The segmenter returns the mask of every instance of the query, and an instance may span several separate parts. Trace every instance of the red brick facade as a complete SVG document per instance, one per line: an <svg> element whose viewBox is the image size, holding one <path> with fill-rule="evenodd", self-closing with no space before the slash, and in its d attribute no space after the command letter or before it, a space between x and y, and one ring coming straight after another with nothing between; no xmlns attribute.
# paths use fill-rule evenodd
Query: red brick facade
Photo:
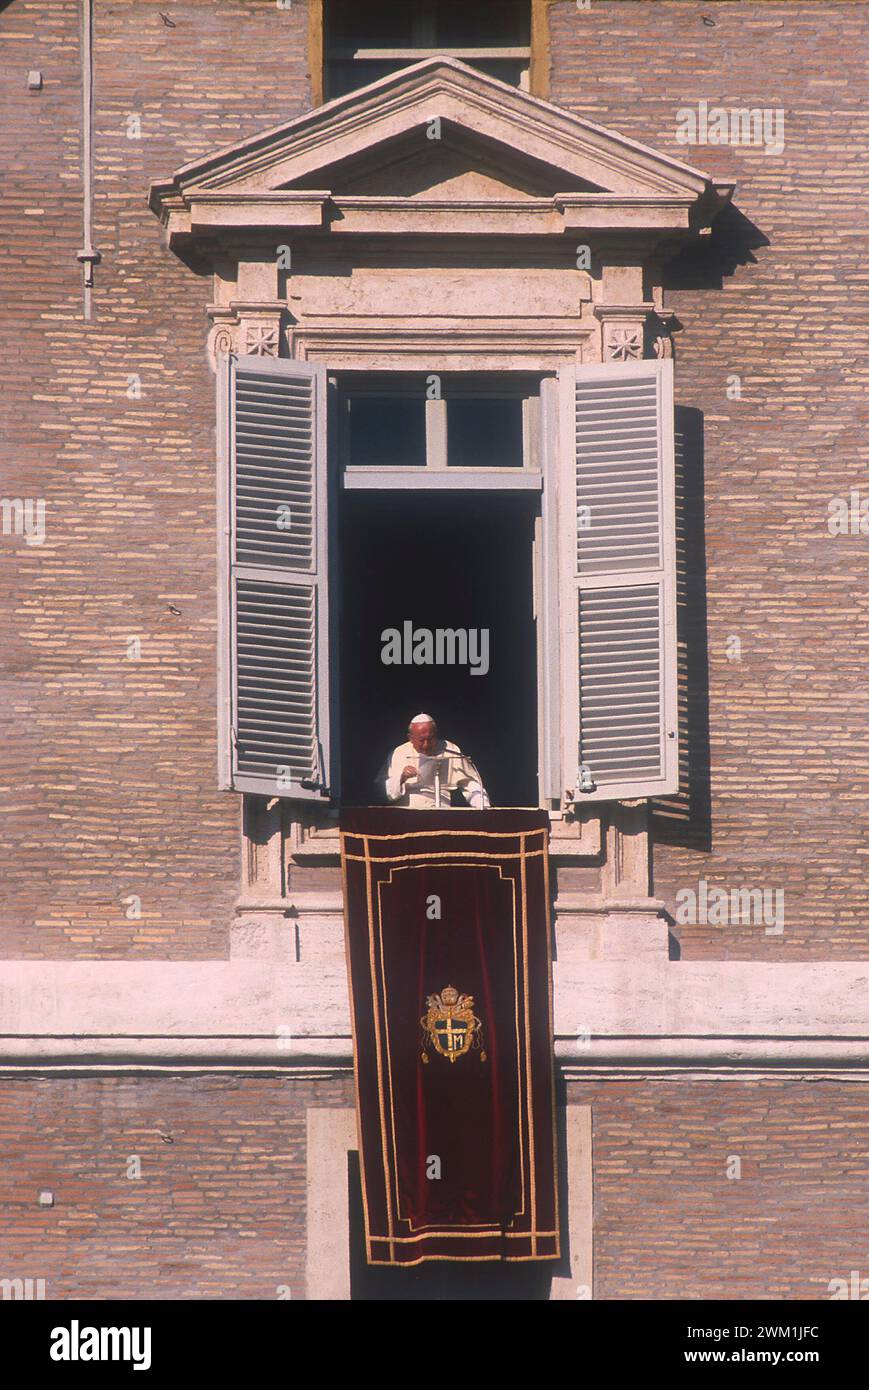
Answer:
<svg viewBox="0 0 869 1390"><path fill-rule="evenodd" d="M308 1106L352 1106L351 1080L292 1081L283 1077L8 1077L0 1085L0 1201L7 1216L0 1239L0 1277L45 1278L47 1298L276 1298L305 1296L305 1113ZM869 1271L869 1208L862 1174L869 1118L865 1088L848 1082L681 1082L569 1083L569 1104L592 1104L595 1186L594 1297L608 1299L825 1299L831 1280ZM127 1178L128 1159L141 1157L141 1179ZM728 1160L741 1159L741 1178L727 1178ZM42 1188L54 1192L54 1207L37 1205Z"/></svg>
<svg viewBox="0 0 869 1390"><path fill-rule="evenodd" d="M2 161L7 172L3 264L4 414L9 421L3 495L46 498L47 538L41 548L3 537L4 793L7 848L0 952L6 956L219 957L227 954L228 927L240 877L239 800L216 791L214 383L205 354L210 277L194 274L161 246L159 226L146 206L149 182L190 159L296 115L308 105L304 4L282 11L268 0L226 6L206 0L171 7L172 29L161 20L164 3L95 4L95 242L101 253L92 324L82 322L81 272L75 257L82 244L80 4L16 2L0 17L9 82L2 95ZM43 69L44 91L27 92L27 71ZM129 896L141 897L141 918L127 920ZM128 139L128 116L141 118L141 139ZM141 659L127 659L130 637L141 639Z"/></svg>
<svg viewBox="0 0 869 1390"><path fill-rule="evenodd" d="M304 1298L306 1109L310 1106L351 1105L352 1079L301 1082L288 1079L191 1075L170 1077L140 1076L22 1077L0 1081L0 1134L4 1155L0 1176L0 1201L7 1215L0 1241L0 1277L44 1278L47 1298L278 1298L281 1285L295 1298ZM141 1160L141 1178L127 1178L130 1158ZM54 1207L38 1206L40 1190L54 1193Z"/></svg>

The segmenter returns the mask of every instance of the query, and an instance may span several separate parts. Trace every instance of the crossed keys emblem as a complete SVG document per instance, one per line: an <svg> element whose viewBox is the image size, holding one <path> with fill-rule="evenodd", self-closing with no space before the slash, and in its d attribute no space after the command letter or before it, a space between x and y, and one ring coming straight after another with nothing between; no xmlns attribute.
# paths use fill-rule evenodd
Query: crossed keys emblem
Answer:
<svg viewBox="0 0 869 1390"><path fill-rule="evenodd" d="M424 1040L421 1056L423 1062L427 1064L430 1059L425 1047L430 1046L452 1064L473 1049L480 1049L480 1060L486 1062L486 1054L482 1047L482 1022L473 1012L474 996L461 993L450 984L439 993L429 995L426 1000L427 1012L420 1020Z"/></svg>

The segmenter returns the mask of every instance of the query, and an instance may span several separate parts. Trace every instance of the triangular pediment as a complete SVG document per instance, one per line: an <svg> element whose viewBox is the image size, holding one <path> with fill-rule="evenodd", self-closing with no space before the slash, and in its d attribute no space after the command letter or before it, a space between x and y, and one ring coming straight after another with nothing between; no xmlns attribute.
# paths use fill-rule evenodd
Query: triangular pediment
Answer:
<svg viewBox="0 0 869 1390"><path fill-rule="evenodd" d="M301 199L305 190L318 190L321 196L371 196L495 202L589 194L636 199L675 199L687 204L708 195L714 187L706 174L473 69L455 59L429 58L322 106L287 123L182 168L171 180L152 186L152 208L163 215L197 197L238 200L274 194Z"/></svg>
<svg viewBox="0 0 869 1390"><path fill-rule="evenodd" d="M370 196L409 198L510 200L551 197L560 192L602 191L599 186L570 175L563 170L473 132L453 120L440 120L437 140L429 138L430 124L420 125L321 168L285 186L295 189L328 188L334 196Z"/></svg>

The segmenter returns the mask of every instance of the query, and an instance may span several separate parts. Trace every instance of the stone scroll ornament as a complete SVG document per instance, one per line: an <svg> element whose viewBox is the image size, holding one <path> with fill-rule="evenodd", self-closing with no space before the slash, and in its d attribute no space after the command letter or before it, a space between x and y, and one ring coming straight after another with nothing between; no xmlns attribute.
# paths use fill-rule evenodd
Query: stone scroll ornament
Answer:
<svg viewBox="0 0 869 1390"><path fill-rule="evenodd" d="M216 372L219 368L221 363L228 355L236 350L236 327L226 322L220 321L213 325L208 336L207 347L208 360L212 371Z"/></svg>
<svg viewBox="0 0 869 1390"><path fill-rule="evenodd" d="M413 1266L427 1260L543 1261L559 1258L547 846L548 818L542 810L413 810L377 807L345 809L340 822L367 1261L374 1265Z"/></svg>

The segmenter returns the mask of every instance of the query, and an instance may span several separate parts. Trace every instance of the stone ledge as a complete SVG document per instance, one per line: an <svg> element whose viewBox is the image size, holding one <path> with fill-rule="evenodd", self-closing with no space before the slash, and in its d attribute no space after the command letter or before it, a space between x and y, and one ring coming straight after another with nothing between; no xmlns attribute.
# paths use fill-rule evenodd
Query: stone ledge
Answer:
<svg viewBox="0 0 869 1390"><path fill-rule="evenodd" d="M346 973L343 965L297 963L277 970L273 962L237 960L218 962L64 962L8 961L0 963L0 1065L135 1064L255 1063L288 1066L350 1063L350 1023ZM869 1029L866 1018L869 963L655 962L565 961L554 966L556 1055L561 1063L636 1065L780 1065L854 1068L869 1065Z"/></svg>

